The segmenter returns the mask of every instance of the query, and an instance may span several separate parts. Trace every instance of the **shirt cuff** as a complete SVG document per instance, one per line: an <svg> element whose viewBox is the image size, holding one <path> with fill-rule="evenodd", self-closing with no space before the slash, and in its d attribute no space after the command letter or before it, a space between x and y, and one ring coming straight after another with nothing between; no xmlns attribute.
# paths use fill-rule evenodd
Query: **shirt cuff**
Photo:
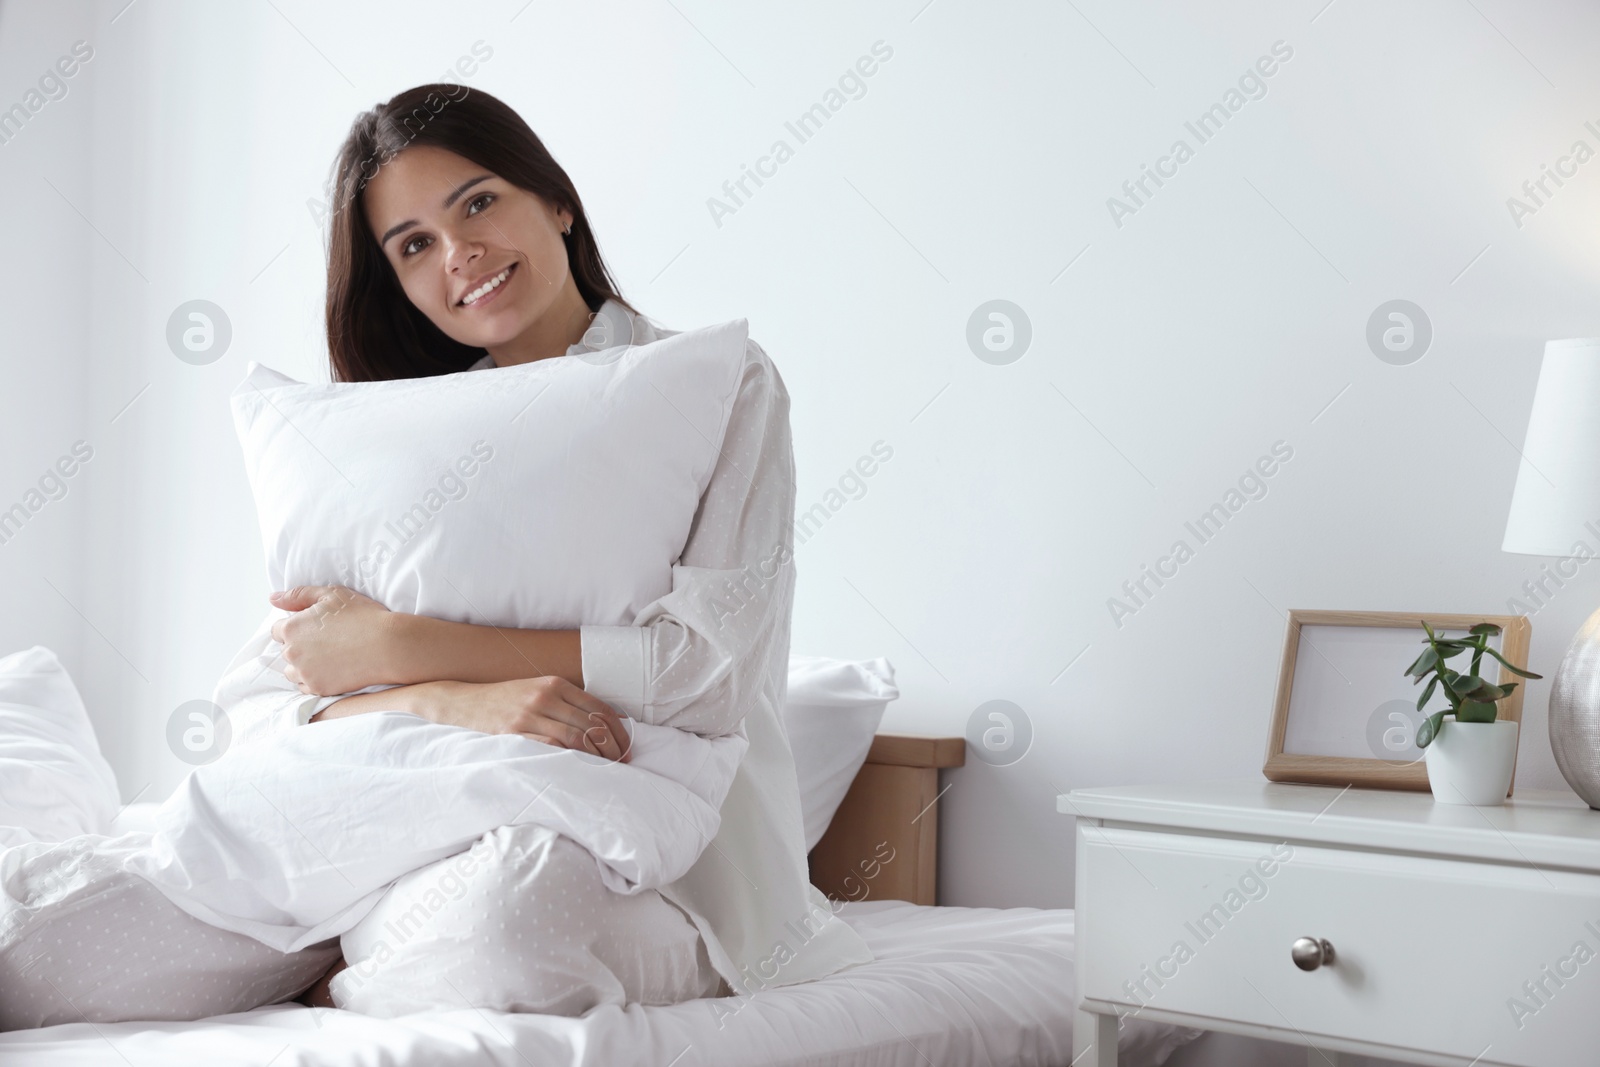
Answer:
<svg viewBox="0 0 1600 1067"><path fill-rule="evenodd" d="M586 691L609 704L619 712L644 722L644 712L648 691L646 682L651 630L645 627L629 626L590 626L580 626L581 667Z"/></svg>

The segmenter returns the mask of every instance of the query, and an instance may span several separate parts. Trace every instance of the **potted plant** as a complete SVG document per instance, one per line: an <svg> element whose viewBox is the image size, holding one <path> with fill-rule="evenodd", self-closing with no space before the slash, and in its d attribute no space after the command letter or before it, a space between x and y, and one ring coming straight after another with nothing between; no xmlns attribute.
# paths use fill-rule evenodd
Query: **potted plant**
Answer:
<svg viewBox="0 0 1600 1067"><path fill-rule="evenodd" d="M1424 750L1431 792L1437 802L1482 805L1504 804L1515 763L1518 723L1497 718L1496 702L1510 694L1518 683L1493 684L1478 674L1485 654L1493 657L1508 670L1527 679L1543 677L1510 664L1498 651L1488 646L1489 638L1500 633L1500 626L1485 622L1472 626L1464 638L1442 638L1423 620L1427 647L1404 673L1416 684L1427 678L1427 684L1416 704L1420 713L1438 687L1449 700L1449 708L1431 713L1418 727L1415 744ZM1473 652L1469 673L1461 674L1445 662L1469 650Z"/></svg>

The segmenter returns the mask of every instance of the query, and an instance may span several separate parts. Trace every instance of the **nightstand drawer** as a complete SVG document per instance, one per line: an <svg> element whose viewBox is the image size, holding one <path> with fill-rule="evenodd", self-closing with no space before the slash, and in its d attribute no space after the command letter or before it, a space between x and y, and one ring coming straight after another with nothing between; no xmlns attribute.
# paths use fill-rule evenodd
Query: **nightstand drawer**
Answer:
<svg viewBox="0 0 1600 1067"><path fill-rule="evenodd" d="M1529 1067L1596 1063L1600 1027L1600 875L1289 843L1106 827L1080 819L1078 836L1079 938L1079 990L1084 999L1275 1028L1294 1041L1331 1036ZM1291 944L1299 937L1325 938L1334 948L1335 962L1309 973L1291 960Z"/></svg>

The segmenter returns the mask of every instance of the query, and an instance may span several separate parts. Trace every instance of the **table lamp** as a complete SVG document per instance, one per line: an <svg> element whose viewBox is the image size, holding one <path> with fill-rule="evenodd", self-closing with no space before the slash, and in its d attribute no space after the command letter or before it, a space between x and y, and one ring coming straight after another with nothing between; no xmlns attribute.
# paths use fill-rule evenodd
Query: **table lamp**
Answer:
<svg viewBox="0 0 1600 1067"><path fill-rule="evenodd" d="M1600 555L1600 338L1548 340L1544 352L1502 546L1503 551L1583 560ZM1580 628L1554 676L1549 697L1548 728L1553 755L1565 780L1591 808L1600 809L1600 611L1594 612Z"/></svg>

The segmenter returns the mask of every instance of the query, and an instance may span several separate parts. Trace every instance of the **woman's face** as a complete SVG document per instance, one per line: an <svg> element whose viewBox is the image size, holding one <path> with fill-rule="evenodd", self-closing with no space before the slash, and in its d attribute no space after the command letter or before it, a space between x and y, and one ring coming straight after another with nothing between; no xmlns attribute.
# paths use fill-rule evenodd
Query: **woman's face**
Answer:
<svg viewBox="0 0 1600 1067"><path fill-rule="evenodd" d="M366 186L364 200L366 220L411 302L452 340L493 351L525 336L572 284L562 230L571 222L571 213L555 210L537 196L515 186L461 156L433 146L416 146L397 154Z"/></svg>

